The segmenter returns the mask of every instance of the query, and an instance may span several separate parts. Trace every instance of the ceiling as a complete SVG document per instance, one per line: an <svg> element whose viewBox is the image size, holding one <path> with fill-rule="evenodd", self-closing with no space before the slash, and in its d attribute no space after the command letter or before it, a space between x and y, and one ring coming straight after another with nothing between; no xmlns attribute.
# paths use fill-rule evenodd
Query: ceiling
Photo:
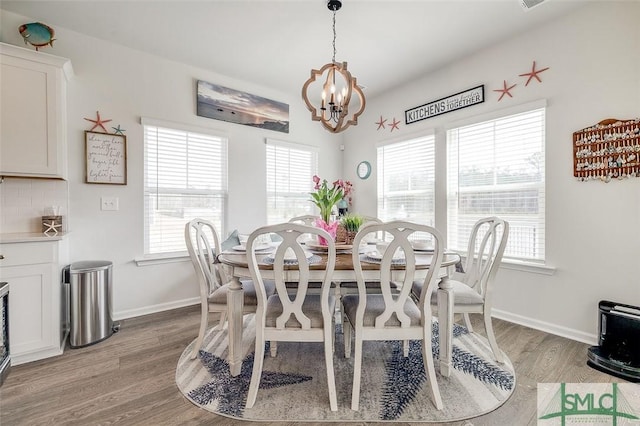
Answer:
<svg viewBox="0 0 640 426"><path fill-rule="evenodd" d="M281 0L151 1L147 0L111 1L12 1L2 0L0 8L40 21L54 28L61 27L225 75L290 93L299 93L312 68L318 69L332 59L332 12L328 10L326 0ZM348 68L365 89L365 95L372 96L391 89L404 81L414 79L485 47L560 17L585 4L583 0L548 0L528 10L522 8L519 0L415 0L411 1L343 0L343 5L336 15L336 61L348 61ZM64 44L64 39L58 38L56 44Z"/></svg>

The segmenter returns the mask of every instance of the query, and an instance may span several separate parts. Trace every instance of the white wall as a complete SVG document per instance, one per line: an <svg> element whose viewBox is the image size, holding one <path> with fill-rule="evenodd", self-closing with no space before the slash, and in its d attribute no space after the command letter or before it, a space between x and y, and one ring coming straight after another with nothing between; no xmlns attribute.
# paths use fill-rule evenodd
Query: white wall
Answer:
<svg viewBox="0 0 640 426"><path fill-rule="evenodd" d="M640 2L596 2L563 19L496 45L404 85L378 98L369 100L361 125L345 133L345 177L356 181L355 209L374 216L376 212L376 144L390 140L399 140L434 129L437 140L437 227L446 230L445 189L445 128L457 121L542 99L547 100L546 161L546 242L547 264L556 268L552 276L501 268L495 288L495 311L498 316L580 340L594 342L597 331L597 304L604 299L640 306L640 178L609 182L578 182L573 176L572 133L607 118L640 118ZM404 124L403 111L472 87L485 84L485 103L409 125ZM534 59L539 67L551 67L540 75L542 83L535 81L524 87L525 80L517 75L529 72ZM355 178L356 164L367 159L373 166L372 177L365 181ZM399 131L377 130L376 122L381 115L389 121L394 117L402 121ZM502 87L503 81L517 85L512 92L513 98L505 97L498 103L499 94L491 91Z"/></svg>
<svg viewBox="0 0 640 426"><path fill-rule="evenodd" d="M229 138L229 196L227 233L234 229L247 232L265 223L265 137L319 147L319 169L320 175L331 180L341 177L342 157L339 147L340 138L331 134L312 122L300 96L286 94L204 70L169 61L57 27L55 47L42 49L48 53L70 58L76 76L69 84L68 99L69 190L70 196L68 222L70 234L70 261L105 259L114 262L114 316L119 318L132 316L194 302L198 294L191 264L187 262L138 267L132 260L143 256L143 138L140 116L223 131ZM195 112L195 88L198 78L286 103L290 106L290 134L275 132L198 117ZM103 118L114 120L107 125L121 126L127 137L128 184L124 186L84 184L84 132L92 126L82 118L94 118L97 110ZM22 46L24 42L16 29L31 19L2 10L1 19L1 41ZM119 198L119 211L100 211L100 196L114 196Z"/></svg>

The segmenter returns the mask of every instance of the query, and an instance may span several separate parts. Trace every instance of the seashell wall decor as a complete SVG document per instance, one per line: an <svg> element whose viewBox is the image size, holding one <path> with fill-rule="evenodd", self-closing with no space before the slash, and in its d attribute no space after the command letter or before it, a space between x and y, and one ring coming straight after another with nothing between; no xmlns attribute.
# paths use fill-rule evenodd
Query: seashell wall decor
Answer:
<svg viewBox="0 0 640 426"><path fill-rule="evenodd" d="M599 180L605 182L609 182L613 179L623 179L633 177L640 177L640 118L626 120L612 119L604 120L595 125L586 128L573 133L574 175L579 181Z"/></svg>

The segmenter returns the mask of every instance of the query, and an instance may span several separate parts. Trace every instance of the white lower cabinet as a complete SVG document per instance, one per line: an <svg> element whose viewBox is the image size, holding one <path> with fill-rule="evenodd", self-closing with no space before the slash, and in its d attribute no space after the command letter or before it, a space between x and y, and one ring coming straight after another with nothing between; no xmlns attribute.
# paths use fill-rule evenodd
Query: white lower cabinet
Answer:
<svg viewBox="0 0 640 426"><path fill-rule="evenodd" d="M11 359L13 366L61 354L64 348L65 331L63 326L65 307L62 302L64 292L61 279L62 263L65 257L65 243L61 241L0 244L0 280L9 282L9 335Z"/></svg>

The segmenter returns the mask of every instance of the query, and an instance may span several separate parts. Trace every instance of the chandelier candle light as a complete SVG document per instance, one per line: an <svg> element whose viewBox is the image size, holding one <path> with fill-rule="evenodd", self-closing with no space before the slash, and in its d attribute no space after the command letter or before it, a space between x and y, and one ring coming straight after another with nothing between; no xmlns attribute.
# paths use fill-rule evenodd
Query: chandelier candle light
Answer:
<svg viewBox="0 0 640 426"><path fill-rule="evenodd" d="M329 0L327 6L333 13L333 55L332 62L325 65L319 70L312 69L310 78L305 83L302 89L302 97L311 113L313 121L320 121L325 128L334 133L338 133L353 125L357 125L358 118L364 110L366 104L363 92L357 84L356 80L347 69L347 62L337 63L335 59L336 53L336 36L335 19L336 11L341 8L342 2L338 0ZM314 98L315 104L310 100L310 94L320 93L320 99ZM351 116L349 113L349 108L355 111ZM318 86L323 81L321 93ZM358 101L359 105L355 105L354 99ZM316 108L319 102L320 108Z"/></svg>

